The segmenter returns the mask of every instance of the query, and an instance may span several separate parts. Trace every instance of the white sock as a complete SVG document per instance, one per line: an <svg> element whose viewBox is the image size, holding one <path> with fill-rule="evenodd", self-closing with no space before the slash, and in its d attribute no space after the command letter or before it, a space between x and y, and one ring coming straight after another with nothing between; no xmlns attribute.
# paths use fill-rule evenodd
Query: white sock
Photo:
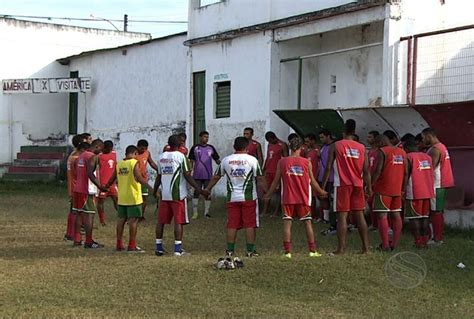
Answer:
<svg viewBox="0 0 474 319"><path fill-rule="evenodd" d="M199 198L193 198L192 201L193 213L195 216L198 212L198 210Z"/></svg>
<svg viewBox="0 0 474 319"><path fill-rule="evenodd" d="M324 220L328 221L330 219L329 214L330 216L330 210L323 210L323 216Z"/></svg>
<svg viewBox="0 0 474 319"><path fill-rule="evenodd" d="M208 215L209 214L209 210L211 205L211 201L209 200L205 200L205 215Z"/></svg>
<svg viewBox="0 0 474 319"><path fill-rule="evenodd" d="M156 244L161 244L162 243L162 239L156 239Z"/></svg>

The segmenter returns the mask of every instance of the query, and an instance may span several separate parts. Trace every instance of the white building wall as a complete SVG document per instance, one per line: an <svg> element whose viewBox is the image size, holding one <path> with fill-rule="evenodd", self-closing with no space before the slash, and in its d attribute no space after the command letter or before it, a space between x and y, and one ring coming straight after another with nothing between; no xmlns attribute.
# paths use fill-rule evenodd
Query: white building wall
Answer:
<svg viewBox="0 0 474 319"><path fill-rule="evenodd" d="M61 58L88 50L106 47L112 47L148 39L150 35L137 33L128 33L33 22L0 18L0 40L1 44L0 57L0 80L7 79L38 77L69 77L68 68L58 64L55 60ZM21 145L39 143L48 143L57 140L63 141L68 126L68 94L18 94L14 95L0 94L0 144L5 147L0 148L0 162L11 162Z"/></svg>
<svg viewBox="0 0 474 319"><path fill-rule="evenodd" d="M210 35L221 32L289 17L310 12L317 11L350 3L357 1L351 0L300 0L296 1L280 0L225 0L201 7L199 0L189 0L189 39Z"/></svg>
<svg viewBox="0 0 474 319"><path fill-rule="evenodd" d="M155 40L145 45L132 46L125 49L119 49L97 52L87 56L72 59L69 66L71 71L79 71L80 75L92 78L92 91L87 93L81 93L79 97L79 121L78 130L90 132L94 138L98 137L104 140L110 139L114 141L118 153L122 156L126 147L131 144L135 145L139 139L148 139L150 152L154 158L158 157L171 134L186 131L186 106L187 48L182 44L186 39L186 35L179 35L163 39Z"/></svg>

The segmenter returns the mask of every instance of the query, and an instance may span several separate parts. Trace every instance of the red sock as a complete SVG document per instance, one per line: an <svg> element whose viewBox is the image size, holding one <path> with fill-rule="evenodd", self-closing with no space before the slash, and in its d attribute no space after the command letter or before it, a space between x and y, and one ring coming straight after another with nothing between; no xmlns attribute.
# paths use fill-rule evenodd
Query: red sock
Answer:
<svg viewBox="0 0 474 319"><path fill-rule="evenodd" d="M81 234L80 232L76 232L74 237L74 241L77 242L81 242Z"/></svg>
<svg viewBox="0 0 474 319"><path fill-rule="evenodd" d="M432 215L432 219L431 219L433 227L434 239L436 241L441 241L443 238L444 218L442 213L437 213Z"/></svg>
<svg viewBox="0 0 474 319"><path fill-rule="evenodd" d="M124 248L123 243L123 241L121 240L117 240L116 243L116 248L118 249L122 249Z"/></svg>
<svg viewBox="0 0 474 319"><path fill-rule="evenodd" d="M308 248L310 252L315 252L316 250L316 243L314 242L308 242Z"/></svg>
<svg viewBox="0 0 474 319"><path fill-rule="evenodd" d="M88 244L92 244L93 242L92 235L88 236L90 235L86 235L86 239L85 243Z"/></svg>
<svg viewBox="0 0 474 319"><path fill-rule="evenodd" d="M283 245L285 253L287 253L291 252L292 248L292 243L290 242L283 242Z"/></svg>
<svg viewBox="0 0 474 319"><path fill-rule="evenodd" d="M389 247L388 220L389 219L385 216L378 219L378 227L380 236L382 243L382 248L384 249L388 249Z"/></svg>
<svg viewBox="0 0 474 319"><path fill-rule="evenodd" d="M398 217L391 218L392 222L393 235L392 242L392 248L396 248L398 244L399 239L401 234L403 225L402 220L400 216L396 216Z"/></svg>
<svg viewBox="0 0 474 319"><path fill-rule="evenodd" d="M136 247L136 241L134 240L130 240L128 246L129 249L135 249Z"/></svg>
<svg viewBox="0 0 474 319"><path fill-rule="evenodd" d="M100 210L98 211L99 219L99 220L101 224L105 223L105 212L104 210Z"/></svg>
<svg viewBox="0 0 474 319"><path fill-rule="evenodd" d="M71 211L68 215L67 224L67 230L66 235L69 237L74 238L75 234L75 213L74 215Z"/></svg>
<svg viewBox="0 0 474 319"><path fill-rule="evenodd" d="M428 242L429 241L430 237L429 235L428 235L424 235L426 236L422 236L421 241L421 242L424 248L425 245L426 247Z"/></svg>
<svg viewBox="0 0 474 319"><path fill-rule="evenodd" d="M415 246L418 247L422 246L422 240L423 242L422 236L414 236L415 242Z"/></svg>

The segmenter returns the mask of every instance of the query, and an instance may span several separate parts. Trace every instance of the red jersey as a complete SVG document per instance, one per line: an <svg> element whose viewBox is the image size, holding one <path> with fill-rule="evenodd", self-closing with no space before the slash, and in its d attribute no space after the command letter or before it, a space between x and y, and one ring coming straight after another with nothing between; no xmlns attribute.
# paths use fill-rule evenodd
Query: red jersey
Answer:
<svg viewBox="0 0 474 319"><path fill-rule="evenodd" d="M405 151L395 146L386 146L379 149L384 155L384 162L382 171L374 186L374 192L382 195L391 196L401 196L406 166L406 155Z"/></svg>
<svg viewBox="0 0 474 319"><path fill-rule="evenodd" d="M451 166L449 153L445 145L441 143L437 143L428 150L428 154L433 147L439 150L440 154L440 158L439 163L434 169L434 180L436 188L448 188L454 186L454 179Z"/></svg>
<svg viewBox="0 0 474 319"><path fill-rule="evenodd" d="M257 155L257 150L259 146L261 147L259 142L252 139L249 143L248 147L247 148L247 153L252 156L256 158L258 158Z"/></svg>
<svg viewBox="0 0 474 319"><path fill-rule="evenodd" d="M427 199L434 198L434 176L432 164L432 160L430 156L424 153L420 152L413 152L407 154L407 158L411 165L411 169L409 172L409 177L407 185L406 194L406 199Z"/></svg>
<svg viewBox="0 0 474 319"><path fill-rule="evenodd" d="M73 151L69 156L67 160L67 173L68 193L71 198L75 185L76 181L76 177L75 162L79 156L79 151Z"/></svg>
<svg viewBox="0 0 474 319"><path fill-rule="evenodd" d="M309 206L311 205L311 192L309 170L309 162L306 158L290 156L281 159L279 163L281 172L282 186L282 205L301 204Z"/></svg>
<svg viewBox="0 0 474 319"><path fill-rule="evenodd" d="M99 175L98 173L99 180L102 184L106 184L115 173L116 169L117 162L116 153L115 151L111 151L110 153L106 154L103 153L98 155L99 167ZM111 186L115 186L115 182L114 184Z"/></svg>
<svg viewBox="0 0 474 319"><path fill-rule="evenodd" d="M279 140L277 143L273 144L269 143L268 145L267 154L264 167L265 167L265 172L268 173L276 173L277 168L279 160L283 157L283 146L285 143Z"/></svg>
<svg viewBox="0 0 474 319"><path fill-rule="evenodd" d="M84 194L89 194L89 179L87 173L87 164L90 158L94 156L95 154L89 151L85 151L80 155L75 162L76 182L74 186L74 192Z"/></svg>
<svg viewBox="0 0 474 319"><path fill-rule="evenodd" d="M150 156L150 152L147 150L146 150L141 154L137 154L136 159L138 161L137 165L138 163L139 170L142 176L145 180L148 180L148 172L147 170L148 160Z"/></svg>
<svg viewBox="0 0 474 319"><path fill-rule="evenodd" d="M308 160L310 160L312 167L313 176L317 176L319 159L319 149L317 148L313 149L307 149L305 156Z"/></svg>
<svg viewBox="0 0 474 319"><path fill-rule="evenodd" d="M342 140L335 142L335 150L334 181L334 186L348 186L363 187L363 181L362 177L365 158L365 147L363 144L350 140Z"/></svg>
<svg viewBox="0 0 474 319"><path fill-rule="evenodd" d="M184 146L180 145L178 149L179 152L186 156L188 155L188 149ZM163 152L167 152L171 151L171 147L168 145L166 145L163 150Z"/></svg>
<svg viewBox="0 0 474 319"><path fill-rule="evenodd" d="M368 158L369 170L371 174L375 171L375 167L376 168L378 163L377 159L378 149L371 149L368 153Z"/></svg>

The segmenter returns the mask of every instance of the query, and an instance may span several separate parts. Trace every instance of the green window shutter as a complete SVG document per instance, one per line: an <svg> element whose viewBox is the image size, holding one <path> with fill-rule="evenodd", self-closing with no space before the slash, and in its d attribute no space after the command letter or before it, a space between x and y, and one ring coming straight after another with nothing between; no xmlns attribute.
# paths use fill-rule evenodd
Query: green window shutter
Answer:
<svg viewBox="0 0 474 319"><path fill-rule="evenodd" d="M221 82L216 83L216 118L223 118L230 117L231 97L231 81Z"/></svg>

